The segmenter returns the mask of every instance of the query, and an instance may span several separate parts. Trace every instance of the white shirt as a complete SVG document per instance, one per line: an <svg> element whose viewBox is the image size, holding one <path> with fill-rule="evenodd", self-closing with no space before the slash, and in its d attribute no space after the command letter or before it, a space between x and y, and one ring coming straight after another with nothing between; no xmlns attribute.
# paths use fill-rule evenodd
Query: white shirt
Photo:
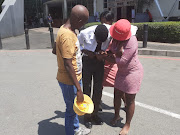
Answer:
<svg viewBox="0 0 180 135"><path fill-rule="evenodd" d="M86 49L84 50L88 50L94 52L97 46L97 43L94 32L95 32L95 30L98 25L94 25L94 26L89 27L81 31L78 36L78 39L80 43L81 50ZM105 42L103 42L101 46L101 50L105 51L108 48L111 38L110 34L108 34L108 37ZM109 27L110 29L111 25L106 24L102 24L106 26L109 31Z"/></svg>
<svg viewBox="0 0 180 135"><path fill-rule="evenodd" d="M138 27L133 25L131 25L131 32L132 36L135 36L138 29Z"/></svg>
<svg viewBox="0 0 180 135"><path fill-rule="evenodd" d="M94 25L94 26L89 27L83 30L79 33L78 38L80 45L80 49L83 50L83 49L88 50L94 52L97 46L97 43L94 32L95 32L95 30L98 25ZM108 37L105 42L103 42L101 46L101 50L105 51L108 47L111 40L111 37L109 32ZM138 26L131 25L131 29L132 37L134 34L135 36L138 28L136 27ZM106 26L109 31L109 28L112 26L108 24L102 24Z"/></svg>

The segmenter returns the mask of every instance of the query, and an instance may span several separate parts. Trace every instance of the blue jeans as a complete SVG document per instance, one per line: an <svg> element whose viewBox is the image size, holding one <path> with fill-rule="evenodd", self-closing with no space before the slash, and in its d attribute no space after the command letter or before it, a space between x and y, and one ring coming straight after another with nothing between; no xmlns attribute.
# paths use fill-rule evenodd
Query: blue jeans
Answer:
<svg viewBox="0 0 180 135"><path fill-rule="evenodd" d="M58 82L60 87L61 87L62 92L64 99L64 101L66 105L65 120L65 127L66 135L74 135L74 131L78 130L79 128L79 122L78 115L74 112L73 108L74 100L77 94L77 90L75 86L73 85L67 85L60 82ZM82 85L82 81L81 80L79 81L80 85Z"/></svg>

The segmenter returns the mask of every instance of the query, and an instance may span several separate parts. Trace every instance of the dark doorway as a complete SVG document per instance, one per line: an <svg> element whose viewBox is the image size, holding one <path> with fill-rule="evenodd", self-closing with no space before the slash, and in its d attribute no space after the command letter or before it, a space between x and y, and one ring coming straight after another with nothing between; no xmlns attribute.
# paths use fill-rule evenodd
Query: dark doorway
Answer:
<svg viewBox="0 0 180 135"><path fill-rule="evenodd" d="M121 9L123 8L119 7L117 9L117 20L121 19L122 18L121 15Z"/></svg>
<svg viewBox="0 0 180 135"><path fill-rule="evenodd" d="M51 15L53 19L53 20L54 24L53 22L52 26L55 27L59 28L63 23L63 17L62 8L62 4L58 4L60 5L53 6L49 6L49 12Z"/></svg>
<svg viewBox="0 0 180 135"><path fill-rule="evenodd" d="M134 9L134 6L127 6L127 21L128 19L131 23L132 21L132 9Z"/></svg>

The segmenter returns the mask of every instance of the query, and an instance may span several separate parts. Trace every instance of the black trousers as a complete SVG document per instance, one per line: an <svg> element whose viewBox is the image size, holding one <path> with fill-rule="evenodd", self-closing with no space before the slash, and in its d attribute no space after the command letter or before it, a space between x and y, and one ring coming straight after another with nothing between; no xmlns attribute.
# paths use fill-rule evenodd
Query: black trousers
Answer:
<svg viewBox="0 0 180 135"><path fill-rule="evenodd" d="M101 101L102 93L102 85L104 73L104 62L102 61L100 61L95 58L92 59L87 56L83 56L82 62L83 64L83 70L82 75L83 75L82 79L83 83L83 93L86 94L92 98L93 104L94 102L94 111L92 115L96 115L98 113L100 101ZM93 78L93 90L92 97L91 96L91 92L92 80ZM85 115L85 117L89 117L89 115Z"/></svg>

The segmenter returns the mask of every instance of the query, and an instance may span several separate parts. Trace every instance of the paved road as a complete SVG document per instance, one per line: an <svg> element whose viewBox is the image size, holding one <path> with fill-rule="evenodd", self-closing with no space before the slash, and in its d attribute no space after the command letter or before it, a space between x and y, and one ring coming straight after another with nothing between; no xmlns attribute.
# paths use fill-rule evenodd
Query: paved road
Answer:
<svg viewBox="0 0 180 135"><path fill-rule="evenodd" d="M29 32L30 48L33 49L46 49L51 47L50 32L49 32L47 27L40 27L42 28L38 28L30 29ZM26 46L25 35L20 35L22 36L13 37L2 39L3 49L6 50L22 50L26 48ZM180 51L180 43L176 43L172 44L168 43L149 42L147 44L147 48L145 49L161 50L178 51ZM56 37L56 33L57 35L58 28L53 28L54 34L54 40ZM141 41L139 41L139 48L143 49L142 48L143 46L143 42Z"/></svg>
<svg viewBox="0 0 180 135"><path fill-rule="evenodd" d="M64 115L65 107L61 92L61 91L55 78L57 68L56 57L51 54L51 49L46 49L42 50L4 50L0 51L0 126L0 135L65 135L64 126ZM144 78L141 89L136 98L136 109L134 117L132 121L132 126L129 135L179 135L180 131L180 90L179 92L180 84L180 58L144 56L140 55L140 59L144 67ZM104 88L103 103L104 113L100 115L106 123L102 126L93 126L91 135L118 135L119 132L125 121L125 114L123 110L121 110L121 114L122 120L117 127L112 127L108 124L113 115L113 88ZM82 117L80 117L80 122L82 123Z"/></svg>
<svg viewBox="0 0 180 135"><path fill-rule="evenodd" d="M33 29L29 30L29 35L30 49L47 49L51 47L50 32L49 34L48 28L42 28L38 29ZM7 38L3 39L2 40L2 45L4 50L22 50L26 49L26 44L25 35L19 35L21 36ZM57 33L57 29L56 28L54 33ZM56 37L56 34L54 34L54 37Z"/></svg>

